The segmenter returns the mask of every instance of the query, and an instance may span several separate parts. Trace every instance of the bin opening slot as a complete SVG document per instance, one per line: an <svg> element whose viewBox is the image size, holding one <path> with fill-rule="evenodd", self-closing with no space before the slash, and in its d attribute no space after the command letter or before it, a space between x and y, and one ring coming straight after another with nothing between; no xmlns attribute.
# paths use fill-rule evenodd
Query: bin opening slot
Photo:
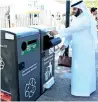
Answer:
<svg viewBox="0 0 98 102"><path fill-rule="evenodd" d="M50 37L47 35L46 34L43 38L43 50L49 49L49 45Z"/></svg>
<svg viewBox="0 0 98 102"><path fill-rule="evenodd" d="M32 44L37 42L37 40L30 40L29 42L28 40L28 45Z"/></svg>

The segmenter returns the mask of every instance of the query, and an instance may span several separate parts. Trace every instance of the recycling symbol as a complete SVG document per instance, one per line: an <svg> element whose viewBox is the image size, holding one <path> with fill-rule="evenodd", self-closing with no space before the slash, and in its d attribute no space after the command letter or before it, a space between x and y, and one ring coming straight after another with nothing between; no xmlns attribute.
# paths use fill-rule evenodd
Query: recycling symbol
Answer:
<svg viewBox="0 0 98 102"><path fill-rule="evenodd" d="M0 70L4 68L5 64L2 57L0 55Z"/></svg>
<svg viewBox="0 0 98 102"><path fill-rule="evenodd" d="M31 78L28 83L27 85L26 83L25 90L25 97L31 98L31 96L32 98L36 90L36 82L34 78Z"/></svg>
<svg viewBox="0 0 98 102"><path fill-rule="evenodd" d="M50 48L49 51L49 55L53 54L54 52L54 48Z"/></svg>

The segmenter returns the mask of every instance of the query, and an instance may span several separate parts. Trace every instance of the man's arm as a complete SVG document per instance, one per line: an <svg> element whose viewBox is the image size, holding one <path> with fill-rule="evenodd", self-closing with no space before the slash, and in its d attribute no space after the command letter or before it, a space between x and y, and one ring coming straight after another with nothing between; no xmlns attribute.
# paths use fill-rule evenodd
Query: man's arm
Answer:
<svg viewBox="0 0 98 102"><path fill-rule="evenodd" d="M88 18L85 14L83 17L78 20L78 22L76 22L70 26L70 27L59 30L58 31L58 32L60 36L61 37L65 37L65 43L64 43L66 47L67 47L72 39L72 35L74 34L82 31L89 28L90 27L90 23L89 16ZM53 35L56 35L58 33L54 31L53 30Z"/></svg>
<svg viewBox="0 0 98 102"><path fill-rule="evenodd" d="M57 32L61 35L59 36L66 37L71 36L76 33L84 30L90 27L90 21L88 19L90 18L86 19L88 18L84 16L84 17L79 20L79 22L75 22L75 24L72 24L70 27L62 29L63 30Z"/></svg>
<svg viewBox="0 0 98 102"><path fill-rule="evenodd" d="M90 23L88 19L86 18L88 17L83 17L79 22L75 22L75 24L72 24L70 27L62 29L63 30L58 31L58 33L59 33L61 37L65 37L65 41L64 44L67 48L69 44L72 39L72 35L76 33L84 30L90 27Z"/></svg>

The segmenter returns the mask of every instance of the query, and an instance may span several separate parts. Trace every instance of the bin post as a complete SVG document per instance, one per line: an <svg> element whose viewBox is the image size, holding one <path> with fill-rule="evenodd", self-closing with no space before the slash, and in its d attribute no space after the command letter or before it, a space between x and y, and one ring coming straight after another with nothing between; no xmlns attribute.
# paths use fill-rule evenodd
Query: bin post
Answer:
<svg viewBox="0 0 98 102"><path fill-rule="evenodd" d="M67 0L66 3L66 15L65 18L66 16L65 28L69 27L70 23L70 0ZM69 46L68 46L65 51L65 55L68 56L69 48Z"/></svg>
<svg viewBox="0 0 98 102"><path fill-rule="evenodd" d="M65 26L66 28L69 27L70 21L70 0L67 0L66 3L66 14L65 18L66 16L66 21Z"/></svg>

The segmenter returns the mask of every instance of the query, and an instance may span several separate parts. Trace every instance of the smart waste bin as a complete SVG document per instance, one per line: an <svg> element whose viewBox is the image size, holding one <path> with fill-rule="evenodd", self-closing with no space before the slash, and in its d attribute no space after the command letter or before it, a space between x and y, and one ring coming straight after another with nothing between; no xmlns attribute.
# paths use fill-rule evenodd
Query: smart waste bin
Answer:
<svg viewBox="0 0 98 102"><path fill-rule="evenodd" d="M40 45L41 43L40 47L41 47L40 51L41 61L40 59L41 63L41 94L45 92L47 89L51 88L51 87L54 83L54 76L55 60L55 52L54 54L55 50L55 46L58 45L61 41L62 40L58 37L55 38L55 37L51 35L51 31L55 30L56 29L52 27L48 27L40 25L38 26L30 26L30 28L35 28L39 30L40 34L40 42L41 40Z"/></svg>
<svg viewBox="0 0 98 102"><path fill-rule="evenodd" d="M31 28L24 27L22 28L16 28L4 29L0 30L0 38L1 42L0 46L1 50L0 62L1 80L1 88L0 92L1 100L10 101L33 101L37 99L40 95L40 37L39 30Z"/></svg>

